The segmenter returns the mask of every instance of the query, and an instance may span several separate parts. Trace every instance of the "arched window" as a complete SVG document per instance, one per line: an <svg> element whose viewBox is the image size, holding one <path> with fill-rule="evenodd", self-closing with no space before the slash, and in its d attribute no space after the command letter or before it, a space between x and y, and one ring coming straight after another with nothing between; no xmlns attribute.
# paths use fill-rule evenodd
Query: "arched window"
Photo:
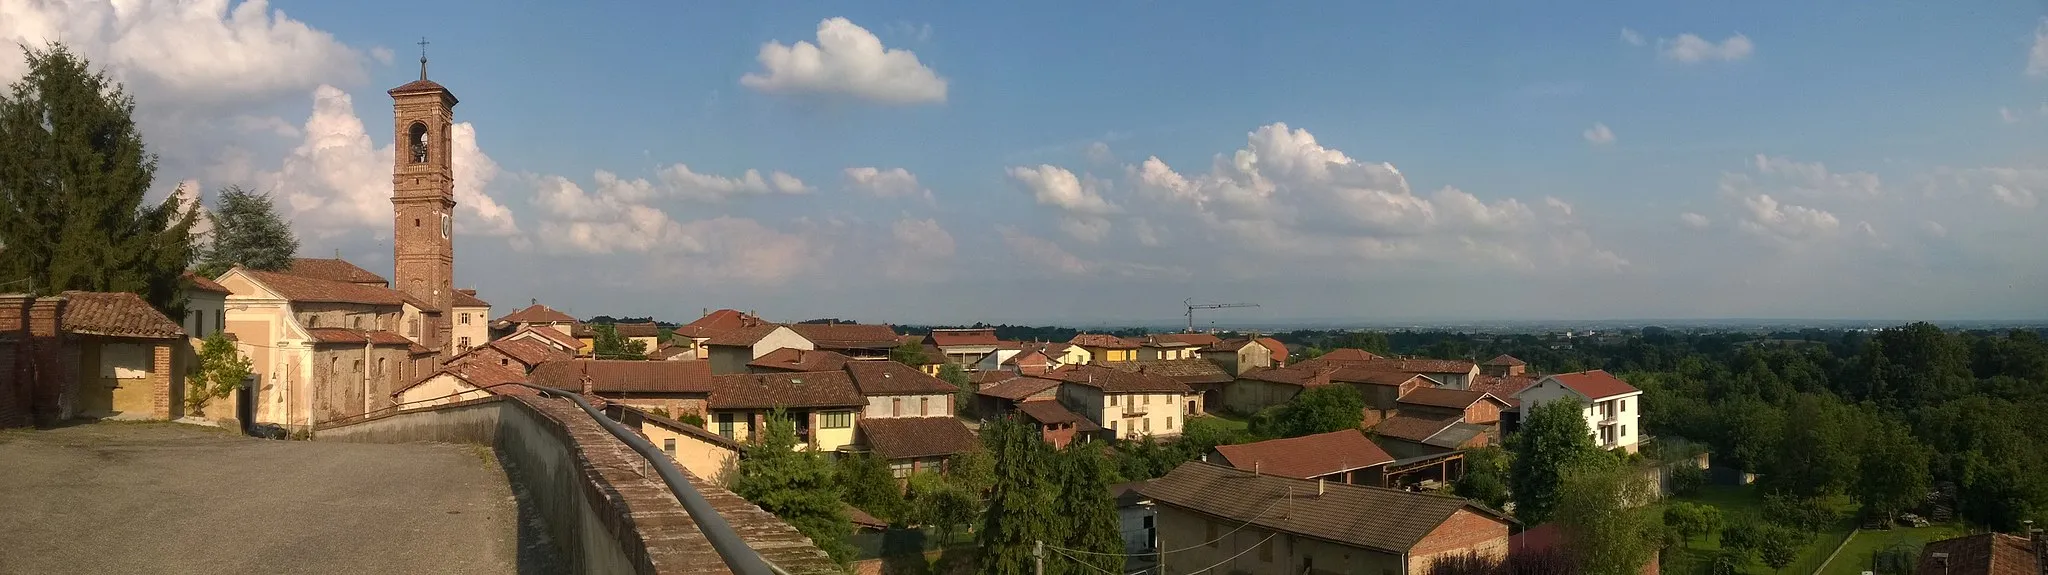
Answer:
<svg viewBox="0 0 2048 575"><path fill-rule="evenodd" d="M411 163L426 163L428 155L428 147L426 137L427 127L422 122L414 122L408 130L408 138Z"/></svg>

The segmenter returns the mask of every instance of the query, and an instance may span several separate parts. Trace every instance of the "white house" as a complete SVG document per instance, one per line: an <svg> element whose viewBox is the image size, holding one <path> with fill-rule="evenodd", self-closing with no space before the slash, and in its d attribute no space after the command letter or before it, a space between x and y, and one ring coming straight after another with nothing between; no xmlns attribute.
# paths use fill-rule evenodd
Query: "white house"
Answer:
<svg viewBox="0 0 2048 575"><path fill-rule="evenodd" d="M1580 403L1596 444L1603 449L1622 448L1630 452L1636 452L1641 435L1639 421L1641 391L1603 370L1594 370L1547 376L1514 395L1520 402L1521 420L1526 422L1531 410L1543 403L1568 398Z"/></svg>
<svg viewBox="0 0 2048 575"><path fill-rule="evenodd" d="M816 350L815 345L809 340L785 326L771 323L757 323L721 333L707 339L703 345L709 350L708 356L713 374L735 374L748 372L747 364L778 349Z"/></svg>

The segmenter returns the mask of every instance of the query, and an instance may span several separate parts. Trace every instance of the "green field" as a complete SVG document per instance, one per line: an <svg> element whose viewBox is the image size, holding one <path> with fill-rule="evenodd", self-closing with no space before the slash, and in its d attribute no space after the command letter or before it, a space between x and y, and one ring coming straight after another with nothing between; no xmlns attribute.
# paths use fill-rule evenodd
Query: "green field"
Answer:
<svg viewBox="0 0 2048 575"><path fill-rule="evenodd" d="M1720 509L1726 525L1747 522L1760 523L1764 521L1762 496L1752 487L1710 485L1703 487L1696 495L1671 498L1674 500L1711 505ZM1819 567L1852 530L1854 525L1844 519L1836 528L1814 536L1801 550L1798 558L1781 573L1812 573ZM1691 572L1690 566L1705 564L1720 548L1719 533L1691 540L1665 559L1667 572ZM1742 569L1746 573L1771 573L1776 572L1760 562L1753 560ZM1845 512L1854 505L1844 502Z"/></svg>
<svg viewBox="0 0 2048 575"><path fill-rule="evenodd" d="M1902 544L1918 549L1927 542L1955 537L1966 534L1965 530L1955 525L1934 525L1920 528L1897 528L1875 531L1858 531L1842 548L1838 555L1820 571L1821 575L1857 575L1870 568L1872 554L1880 550Z"/></svg>

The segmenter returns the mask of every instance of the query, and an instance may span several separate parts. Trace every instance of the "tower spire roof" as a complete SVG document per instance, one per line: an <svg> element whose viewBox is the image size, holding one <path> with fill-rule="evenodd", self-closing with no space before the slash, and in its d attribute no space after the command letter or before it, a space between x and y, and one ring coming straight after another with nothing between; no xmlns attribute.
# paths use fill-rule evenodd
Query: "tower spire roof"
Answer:
<svg viewBox="0 0 2048 575"><path fill-rule="evenodd" d="M421 46L420 69L420 80L425 82L428 78L427 73L427 65L428 61L426 52L426 48L429 43L423 35L419 43L417 44Z"/></svg>

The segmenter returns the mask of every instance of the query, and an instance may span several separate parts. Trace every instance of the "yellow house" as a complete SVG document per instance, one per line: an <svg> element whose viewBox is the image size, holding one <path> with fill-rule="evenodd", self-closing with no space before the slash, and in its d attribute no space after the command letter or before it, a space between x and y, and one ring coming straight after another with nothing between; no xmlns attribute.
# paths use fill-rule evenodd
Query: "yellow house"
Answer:
<svg viewBox="0 0 2048 575"><path fill-rule="evenodd" d="M226 299L226 328L251 363L256 380L250 409L253 422L278 424L297 429L396 405L391 393L440 367L435 352L418 345L426 306L403 293L370 283L344 282L235 267L217 281L232 292Z"/></svg>
<svg viewBox="0 0 2048 575"><path fill-rule="evenodd" d="M668 454L677 464L694 475L723 484L728 474L735 470L743 446L738 442L710 432L700 427L629 406L612 404L604 408L607 415L630 429L636 430L651 443Z"/></svg>
<svg viewBox="0 0 2048 575"><path fill-rule="evenodd" d="M857 390L850 375L844 371L713 375L707 404L710 414L706 419L709 430L723 437L744 443L757 441L757 434L763 430L769 414L779 410L796 424L799 448L827 452L835 451L854 443L854 427L868 400Z"/></svg>
<svg viewBox="0 0 2048 575"><path fill-rule="evenodd" d="M465 361L444 368L438 372L404 387L392 394L399 409L417 409L497 395L537 395L536 391L524 385L527 376L515 367L508 367L480 361Z"/></svg>
<svg viewBox="0 0 2048 575"><path fill-rule="evenodd" d="M1111 335L1101 334L1078 334L1068 342L1084 349L1088 356L1088 362L1107 362L1136 361L1141 347L1140 342Z"/></svg>
<svg viewBox="0 0 2048 575"><path fill-rule="evenodd" d="M633 342L637 342L641 344L643 352L651 353L657 350L660 346L659 336L661 331L658 325L652 322L642 323L619 323L613 325L619 336Z"/></svg>
<svg viewBox="0 0 2048 575"><path fill-rule="evenodd" d="M458 289L453 296L451 337L455 346L454 354L458 355L485 344L492 340L489 329L490 305L477 297L475 289Z"/></svg>

